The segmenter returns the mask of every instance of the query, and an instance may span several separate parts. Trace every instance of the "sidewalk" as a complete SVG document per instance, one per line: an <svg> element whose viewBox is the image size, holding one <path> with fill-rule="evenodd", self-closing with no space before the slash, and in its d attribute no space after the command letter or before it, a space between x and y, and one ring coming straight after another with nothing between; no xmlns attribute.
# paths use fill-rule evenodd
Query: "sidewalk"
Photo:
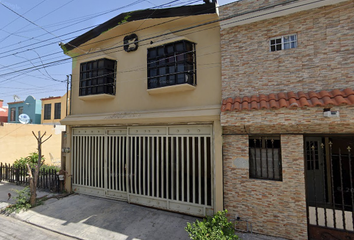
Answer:
<svg viewBox="0 0 354 240"><path fill-rule="evenodd" d="M118 201L90 196L76 194L58 200L54 198L46 201L44 205L38 206L28 211L10 215L17 219L49 230L79 239L118 239L127 240L140 239L167 240L189 239L187 232L184 229L188 222L193 222L197 219L191 216L159 210ZM281 240L276 238L253 234L246 234L240 233L239 236L245 240ZM4 184L0 186L0 208L4 201L4 195L7 195L7 190L14 188L22 188L12 184Z"/></svg>

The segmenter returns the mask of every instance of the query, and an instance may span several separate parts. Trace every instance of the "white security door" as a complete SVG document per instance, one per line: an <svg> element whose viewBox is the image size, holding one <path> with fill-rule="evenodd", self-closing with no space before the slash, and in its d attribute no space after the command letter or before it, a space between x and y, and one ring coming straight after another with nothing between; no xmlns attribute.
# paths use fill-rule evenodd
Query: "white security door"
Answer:
<svg viewBox="0 0 354 240"><path fill-rule="evenodd" d="M208 125L195 126L129 127L125 129L115 129L111 128L101 129L74 129L73 140L73 187L75 191L83 193L121 199L133 203L200 216L213 213L213 186L212 127ZM99 179L98 184L90 184L98 182L90 178Z"/></svg>

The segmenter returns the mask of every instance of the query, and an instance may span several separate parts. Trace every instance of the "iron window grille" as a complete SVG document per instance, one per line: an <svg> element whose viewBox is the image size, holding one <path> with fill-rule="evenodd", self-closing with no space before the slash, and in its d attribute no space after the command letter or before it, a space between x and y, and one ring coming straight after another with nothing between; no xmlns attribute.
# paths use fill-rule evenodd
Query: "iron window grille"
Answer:
<svg viewBox="0 0 354 240"><path fill-rule="evenodd" d="M54 110L54 119L60 119L61 117L61 103L55 103Z"/></svg>
<svg viewBox="0 0 354 240"><path fill-rule="evenodd" d="M98 94L108 94L115 95L115 89L116 85L115 83L116 73L115 75L116 69L116 61L104 58L98 60L82 63L80 65L80 85L79 96L82 96Z"/></svg>
<svg viewBox="0 0 354 240"><path fill-rule="evenodd" d="M44 107L44 120L48 120L51 119L51 104L45 104Z"/></svg>
<svg viewBox="0 0 354 240"><path fill-rule="evenodd" d="M22 106L18 108L18 115L21 115L23 112L23 107Z"/></svg>
<svg viewBox="0 0 354 240"><path fill-rule="evenodd" d="M158 88L168 86L176 85L181 84L185 84L196 85L196 58L195 43L190 42L185 40L174 42L148 49L147 57L148 81L148 89Z"/></svg>
<svg viewBox="0 0 354 240"><path fill-rule="evenodd" d="M17 108L13 107L11 108L10 109L10 121L15 121L16 119L15 114L16 116L16 109Z"/></svg>
<svg viewBox="0 0 354 240"><path fill-rule="evenodd" d="M281 149L280 136L249 136L249 174L250 178L263 179L272 180L276 180L281 181L282 179Z"/></svg>
<svg viewBox="0 0 354 240"><path fill-rule="evenodd" d="M270 50L271 52L295 48L297 47L297 35L295 34L291 35L283 36L279 37L270 39Z"/></svg>

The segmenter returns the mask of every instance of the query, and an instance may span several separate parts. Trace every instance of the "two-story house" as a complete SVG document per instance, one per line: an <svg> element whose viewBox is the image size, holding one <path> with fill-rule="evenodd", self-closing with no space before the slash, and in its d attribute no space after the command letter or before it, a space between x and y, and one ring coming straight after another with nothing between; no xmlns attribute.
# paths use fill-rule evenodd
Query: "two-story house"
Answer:
<svg viewBox="0 0 354 240"><path fill-rule="evenodd" d="M19 118L19 117L22 113L28 115L30 124L40 124L41 122L41 100L36 100L33 96L29 95L24 101L20 101L12 102L8 103L8 122L11 123L20 123Z"/></svg>
<svg viewBox="0 0 354 240"><path fill-rule="evenodd" d="M221 92L220 33L216 4L207 4L161 9L151 9L122 13L88 32L61 46L65 54L72 56L72 83L71 114L60 122L67 125L67 146L71 150L64 156L66 170L69 174L66 183L66 188L76 192L123 200L133 203L201 216L223 209L222 155L220 115Z"/></svg>
<svg viewBox="0 0 354 240"><path fill-rule="evenodd" d="M42 104L41 113L41 123L44 124L56 125L60 125L60 121L66 117L69 113L70 109L70 90L69 92L65 94L62 96L43 98L41 100Z"/></svg>
<svg viewBox="0 0 354 240"><path fill-rule="evenodd" d="M354 18L354 0L243 0L220 7L222 71L222 95L221 122L223 134L224 194L224 207L228 209L231 216L248 222L255 232L291 239L353 239L354 211L354 165L352 153L354 146Z"/></svg>

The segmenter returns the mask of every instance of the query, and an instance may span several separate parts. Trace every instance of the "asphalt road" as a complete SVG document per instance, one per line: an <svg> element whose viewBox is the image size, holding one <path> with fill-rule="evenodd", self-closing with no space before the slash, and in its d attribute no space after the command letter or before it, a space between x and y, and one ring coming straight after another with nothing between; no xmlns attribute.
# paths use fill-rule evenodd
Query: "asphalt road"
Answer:
<svg viewBox="0 0 354 240"><path fill-rule="evenodd" d="M25 223L19 220L17 220L11 217L7 217L3 215L0 215L0 239L3 240L20 240L24 239L29 240L33 239L38 240L49 240L47 239L56 240L64 240L75 239L73 238L67 237L63 235L40 228L30 224Z"/></svg>

